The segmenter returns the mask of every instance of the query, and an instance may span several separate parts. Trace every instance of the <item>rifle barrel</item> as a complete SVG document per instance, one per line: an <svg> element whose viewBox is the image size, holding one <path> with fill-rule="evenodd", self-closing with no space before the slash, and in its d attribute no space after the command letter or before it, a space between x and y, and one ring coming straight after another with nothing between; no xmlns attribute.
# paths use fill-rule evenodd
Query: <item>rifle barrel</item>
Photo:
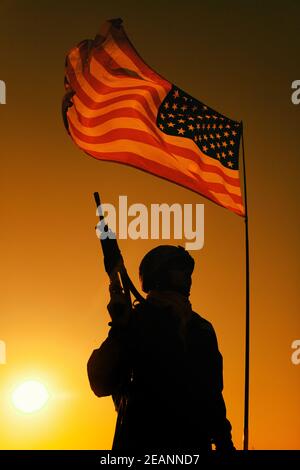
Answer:
<svg viewBox="0 0 300 470"><path fill-rule="evenodd" d="M112 239L109 246L111 247L113 243L114 248L113 252L116 252L120 257L120 263L117 269L109 273L110 279L115 281L120 273L125 290L131 291L137 300L141 302L145 300L137 290L131 280L124 265L123 259L117 243L117 239ZM98 192L94 192L93 194L98 211L98 215L101 222L104 218L101 206L101 202L100 197ZM101 240L101 243L105 261L107 257L107 251L104 246L108 240ZM103 231L108 231L108 227L106 223ZM110 256L112 253L110 249ZM107 273L109 271L106 269Z"/></svg>

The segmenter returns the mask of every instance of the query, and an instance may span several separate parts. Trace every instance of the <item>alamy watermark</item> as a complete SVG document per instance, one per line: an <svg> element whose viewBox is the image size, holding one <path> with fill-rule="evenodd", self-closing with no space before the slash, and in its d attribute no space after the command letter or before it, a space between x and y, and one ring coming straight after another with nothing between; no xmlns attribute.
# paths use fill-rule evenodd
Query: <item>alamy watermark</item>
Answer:
<svg viewBox="0 0 300 470"><path fill-rule="evenodd" d="M113 204L107 203L103 203L97 209L97 215L103 213L105 220L111 231L104 233L104 222L97 223L96 231L98 238L104 239L107 238L130 239L135 240L139 239L168 240L172 239L185 241L185 248L188 250L199 250L203 248L204 244L204 204L186 204L174 203L170 205L165 203L157 204L151 204L150 211L147 206L141 203L135 203L129 206L127 196L120 195L118 211Z"/></svg>
<svg viewBox="0 0 300 470"><path fill-rule="evenodd" d="M0 104L6 104L6 85L4 81L2 80L0 80Z"/></svg>
<svg viewBox="0 0 300 470"><path fill-rule="evenodd" d="M6 364L6 343L2 340L0 340L0 365Z"/></svg>
<svg viewBox="0 0 300 470"><path fill-rule="evenodd" d="M300 104L300 80L294 80L291 85L292 90L294 90L291 95L291 100L294 105L296 105Z"/></svg>
<svg viewBox="0 0 300 470"><path fill-rule="evenodd" d="M295 365L299 365L300 363L300 339L297 339L292 342L291 348L294 349L294 350L291 356L291 362Z"/></svg>

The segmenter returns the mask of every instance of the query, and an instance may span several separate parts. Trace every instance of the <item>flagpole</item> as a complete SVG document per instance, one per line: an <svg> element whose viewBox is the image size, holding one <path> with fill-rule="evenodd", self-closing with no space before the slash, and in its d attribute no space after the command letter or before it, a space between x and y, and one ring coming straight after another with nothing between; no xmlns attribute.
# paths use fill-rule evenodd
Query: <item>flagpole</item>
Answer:
<svg viewBox="0 0 300 470"><path fill-rule="evenodd" d="M247 190L246 181L245 153L244 142L243 121L242 123L241 121L242 131L241 137L242 145L243 174L244 186L245 225L245 253L246 285L246 307L245 330L245 373L244 404L244 425L243 446L243 450L248 450L249 438L249 367L250 345L250 284L249 261L249 245L248 222Z"/></svg>

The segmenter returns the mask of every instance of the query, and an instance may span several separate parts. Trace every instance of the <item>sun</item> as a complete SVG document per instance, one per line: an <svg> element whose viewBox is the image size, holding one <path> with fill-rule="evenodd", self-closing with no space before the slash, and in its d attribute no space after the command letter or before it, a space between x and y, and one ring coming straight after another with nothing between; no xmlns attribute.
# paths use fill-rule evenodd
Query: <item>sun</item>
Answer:
<svg viewBox="0 0 300 470"><path fill-rule="evenodd" d="M25 413L31 413L40 410L47 402L49 398L49 394L46 388L43 384L38 381L34 380L29 380L19 385L12 393L12 401L15 407L19 410Z"/></svg>

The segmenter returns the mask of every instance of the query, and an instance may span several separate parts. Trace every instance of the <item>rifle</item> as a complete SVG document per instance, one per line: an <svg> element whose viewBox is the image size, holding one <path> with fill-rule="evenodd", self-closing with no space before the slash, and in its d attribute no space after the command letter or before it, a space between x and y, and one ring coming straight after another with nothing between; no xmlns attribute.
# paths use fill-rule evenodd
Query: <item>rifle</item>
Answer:
<svg viewBox="0 0 300 470"><path fill-rule="evenodd" d="M111 230L106 223L103 215L99 193L95 191L94 195L101 227L97 226L100 230L100 239L104 260L104 266L110 280L110 292L111 296L115 293L119 294L123 293L125 296L126 304L131 307L132 305L131 292L137 301L142 302L145 300L137 290L130 278L125 267L123 258L117 242L116 235Z"/></svg>

